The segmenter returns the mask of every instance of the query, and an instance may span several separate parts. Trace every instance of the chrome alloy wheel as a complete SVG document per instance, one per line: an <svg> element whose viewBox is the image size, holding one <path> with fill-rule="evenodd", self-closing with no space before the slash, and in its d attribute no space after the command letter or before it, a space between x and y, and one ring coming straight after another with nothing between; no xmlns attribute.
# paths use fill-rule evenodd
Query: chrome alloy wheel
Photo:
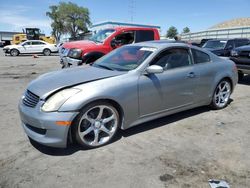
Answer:
<svg viewBox="0 0 250 188"><path fill-rule="evenodd" d="M83 114L79 122L78 128L77 132L80 139L84 144L90 147L97 147L105 144L109 141L110 141L116 132L118 128L119 118L118 112L116 110L113 106L103 105L98 105L91 108Z"/></svg>
<svg viewBox="0 0 250 188"><path fill-rule="evenodd" d="M229 82L225 80L224 80L220 82L215 91L213 101L214 99L214 104L215 104L217 108L222 108L226 106L229 100L231 92L231 86Z"/></svg>

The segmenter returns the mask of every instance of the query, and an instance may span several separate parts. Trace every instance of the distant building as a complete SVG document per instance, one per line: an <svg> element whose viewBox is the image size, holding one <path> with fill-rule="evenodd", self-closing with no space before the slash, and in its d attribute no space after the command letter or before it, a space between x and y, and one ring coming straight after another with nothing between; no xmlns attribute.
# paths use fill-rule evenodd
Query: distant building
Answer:
<svg viewBox="0 0 250 188"><path fill-rule="evenodd" d="M223 22L212 27L207 30L201 31L200 32L186 33L181 34L182 41L183 40L196 41L198 40L211 38L215 39L220 38L250 38L250 18L237 18L239 19L235 19Z"/></svg>
<svg viewBox="0 0 250 188"><path fill-rule="evenodd" d="M16 32L4 31L0 31L0 41L3 41L4 43L4 45L9 45L11 43L13 35L18 34L23 32Z"/></svg>
<svg viewBox="0 0 250 188"><path fill-rule="evenodd" d="M89 29L94 33L95 33L99 31L100 30L108 28L121 27L142 27L153 28L157 28L159 31L160 33L160 26L152 25L139 24L133 23L119 22L109 21L106 21L102 22L93 24L91 28Z"/></svg>

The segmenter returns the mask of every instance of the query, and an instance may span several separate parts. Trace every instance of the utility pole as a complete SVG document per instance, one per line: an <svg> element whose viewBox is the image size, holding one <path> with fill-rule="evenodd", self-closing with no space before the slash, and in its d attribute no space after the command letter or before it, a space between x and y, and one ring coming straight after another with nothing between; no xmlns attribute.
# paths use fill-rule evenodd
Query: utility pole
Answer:
<svg viewBox="0 0 250 188"><path fill-rule="evenodd" d="M129 0L129 12L131 19L131 20L129 21L134 22L135 8L135 0Z"/></svg>

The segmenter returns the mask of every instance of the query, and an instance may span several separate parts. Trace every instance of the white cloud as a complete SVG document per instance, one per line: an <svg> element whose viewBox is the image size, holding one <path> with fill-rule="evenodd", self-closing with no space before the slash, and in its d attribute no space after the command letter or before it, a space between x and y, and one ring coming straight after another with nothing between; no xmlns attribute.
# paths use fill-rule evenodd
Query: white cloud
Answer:
<svg viewBox="0 0 250 188"><path fill-rule="evenodd" d="M11 7L11 9L6 7L1 9L0 14L0 24L2 25L6 25L12 30L18 31L22 31L22 28L31 27L35 27L40 28L43 32L43 30L47 31L51 30L51 26L50 28L51 21L47 18L42 19L32 18L32 16L27 16L27 12L28 13L32 11L32 8L30 7L22 6L18 5L20 6Z"/></svg>

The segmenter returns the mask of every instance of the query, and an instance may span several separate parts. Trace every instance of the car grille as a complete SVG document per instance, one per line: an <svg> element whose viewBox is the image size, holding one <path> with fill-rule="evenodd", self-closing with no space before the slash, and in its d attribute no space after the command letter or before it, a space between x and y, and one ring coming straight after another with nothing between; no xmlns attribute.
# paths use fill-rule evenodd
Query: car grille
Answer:
<svg viewBox="0 0 250 188"><path fill-rule="evenodd" d="M26 106L34 108L36 106L39 101L39 96L36 95L28 90L25 92L25 94L23 100L22 100L24 105L26 105Z"/></svg>
<svg viewBox="0 0 250 188"><path fill-rule="evenodd" d="M239 55L240 56L244 57L242 56L246 57L249 57L250 51L241 51Z"/></svg>

